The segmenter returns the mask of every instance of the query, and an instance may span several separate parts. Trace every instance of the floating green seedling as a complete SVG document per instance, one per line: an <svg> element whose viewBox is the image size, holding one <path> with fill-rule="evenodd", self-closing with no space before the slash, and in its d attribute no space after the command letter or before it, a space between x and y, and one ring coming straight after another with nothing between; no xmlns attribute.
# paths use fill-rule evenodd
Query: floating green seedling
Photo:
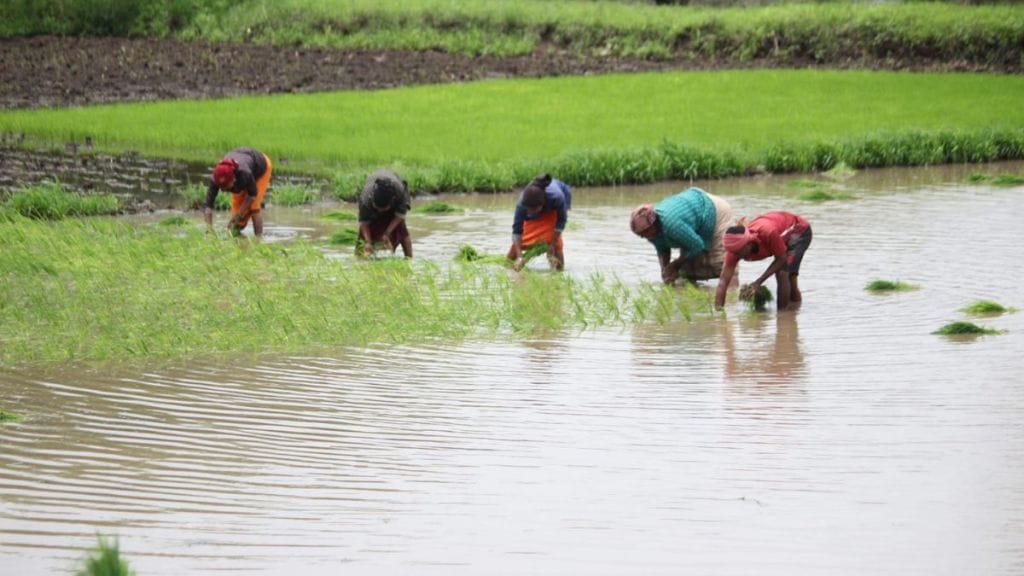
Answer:
<svg viewBox="0 0 1024 576"><path fill-rule="evenodd" d="M1015 311L1017 309L1006 307L996 302L988 300L979 300L974 302L962 309L966 313L979 316L986 315L996 315Z"/></svg>
<svg viewBox="0 0 1024 576"><path fill-rule="evenodd" d="M967 335L990 335L999 334L1000 331L993 329L981 327L970 322L962 321L958 321L947 324L932 334L948 336Z"/></svg>
<svg viewBox="0 0 1024 576"><path fill-rule="evenodd" d="M739 300L747 302L751 310L759 312L766 310L767 304L773 300L773 296L770 290L765 286L761 285L758 290L754 292L751 285L747 284L742 286L739 292Z"/></svg>
<svg viewBox="0 0 1024 576"><path fill-rule="evenodd" d="M337 231L332 234L329 239L329 243L333 245L352 245L357 243L360 239L358 230L350 228L346 228Z"/></svg>
<svg viewBox="0 0 1024 576"><path fill-rule="evenodd" d="M413 212L420 213L434 214L441 213L448 213L463 212L463 209L441 201L432 201L413 209Z"/></svg>
<svg viewBox="0 0 1024 576"><path fill-rule="evenodd" d="M21 417L17 414L0 409L0 423L4 422L8 422L15 421L19 420Z"/></svg>
<svg viewBox="0 0 1024 576"><path fill-rule="evenodd" d="M818 202L837 200L847 200L855 197L850 193L821 190L814 190L800 194L798 198L803 201Z"/></svg>
<svg viewBox="0 0 1024 576"><path fill-rule="evenodd" d="M183 216L179 215L174 215L163 218L158 223L163 226L174 227L178 227L187 225L188 219Z"/></svg>
<svg viewBox="0 0 1024 576"><path fill-rule="evenodd" d="M978 183L987 182L991 177L987 174L979 172L971 172L967 177L967 181L970 183Z"/></svg>
<svg viewBox="0 0 1024 576"><path fill-rule="evenodd" d="M878 293L883 292L906 291L916 290L918 286L900 281L897 281L877 279L869 282L865 287L866 291Z"/></svg>
<svg viewBox="0 0 1024 576"><path fill-rule="evenodd" d="M792 181L788 184L790 187L808 189L820 188L830 186L831 182L826 182L819 180L798 179Z"/></svg>
<svg viewBox="0 0 1024 576"><path fill-rule="evenodd" d="M357 216L354 212L339 210L335 210L326 213L321 216L322 219L338 221L357 221Z"/></svg>
<svg viewBox="0 0 1024 576"><path fill-rule="evenodd" d="M85 567L76 574L76 576L130 576L134 574L126 560L121 557L117 540L110 541L100 536L96 547L85 560Z"/></svg>
<svg viewBox="0 0 1024 576"><path fill-rule="evenodd" d="M1024 184L1024 176L1013 174L1004 174L999 175L993 179L993 184L1000 186L1015 186Z"/></svg>

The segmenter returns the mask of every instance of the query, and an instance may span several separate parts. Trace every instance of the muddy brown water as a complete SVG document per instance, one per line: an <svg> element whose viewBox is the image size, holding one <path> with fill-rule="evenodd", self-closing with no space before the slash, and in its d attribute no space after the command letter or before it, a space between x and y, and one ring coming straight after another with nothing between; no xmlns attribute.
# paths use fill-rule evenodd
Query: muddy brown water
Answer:
<svg viewBox="0 0 1024 576"><path fill-rule="evenodd" d="M26 417L0 429L0 571L6 574L72 574L97 533L119 535L122 550L140 574L625 574L1012 575L1024 571L1024 312L973 320L1005 334L955 340L930 333L948 322L967 318L959 309L980 297L1020 308L1024 268L1018 255L1023 188L964 183L970 171L1024 171L1014 165L863 172L838 185L854 199L808 204L781 178L700 183L727 198L741 215L782 207L807 215L816 232L801 273L805 304L797 313L750 314L734 303L725 317L621 329L571 330L532 339L381 348L341 348L327 355L248 358L214 364L186 359L175 364L112 370L0 370L0 406ZM654 250L627 231L626 215L633 204L678 190L679 183L651 187L577 190L566 243L568 274L615 273L630 283L658 281ZM418 258L449 259L463 242L489 253L507 248L512 195L446 198L466 208L465 214L410 217ZM316 217L328 207L267 210L267 241L304 237L318 242L340 226ZM874 296L862 290L875 277L919 284L915 292ZM761 271L759 264L742 267L744 279Z"/></svg>

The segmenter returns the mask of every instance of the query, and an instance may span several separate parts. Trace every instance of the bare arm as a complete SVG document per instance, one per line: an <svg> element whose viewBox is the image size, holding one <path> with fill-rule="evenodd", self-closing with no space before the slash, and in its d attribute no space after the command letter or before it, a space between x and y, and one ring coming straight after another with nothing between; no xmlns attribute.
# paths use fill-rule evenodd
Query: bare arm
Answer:
<svg viewBox="0 0 1024 576"><path fill-rule="evenodd" d="M716 290L715 297L715 308L719 309L723 308L725 302L727 289L731 282L735 273L736 266L725 264L722 269Z"/></svg>

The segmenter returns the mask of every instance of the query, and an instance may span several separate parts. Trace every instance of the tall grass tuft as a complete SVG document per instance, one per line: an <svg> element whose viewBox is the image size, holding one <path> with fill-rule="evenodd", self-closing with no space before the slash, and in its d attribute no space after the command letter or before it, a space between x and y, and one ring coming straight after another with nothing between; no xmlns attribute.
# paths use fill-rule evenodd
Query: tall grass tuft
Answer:
<svg viewBox="0 0 1024 576"><path fill-rule="evenodd" d="M134 572L130 567L127 561L121 557L117 540L111 541L99 536L97 547L84 561L85 565L83 569L77 572L76 576L133 576Z"/></svg>
<svg viewBox="0 0 1024 576"><path fill-rule="evenodd" d="M39 221L19 217L0 225L0 267L5 273L0 291L0 363L7 365L77 361L90 362L237 352L288 351L371 343L502 337L543 325L580 328L678 320L711 309L707 293L626 286L618 278L595 275L585 278L528 271L512 275L503 267L398 259L340 259L307 242L263 243L207 235L200 227L175 229L155 224L141 225L110 219ZM563 302L562 314L551 316L550 303L536 294ZM537 294L522 288L535 285ZM544 319L535 321L530 311Z"/></svg>
<svg viewBox="0 0 1024 576"><path fill-rule="evenodd" d="M95 195L84 195L66 191L59 183L54 182L33 186L16 191L3 203L8 210L26 217L45 220L56 220L76 216L92 216L117 214L120 204L117 198L111 194Z"/></svg>
<svg viewBox="0 0 1024 576"><path fill-rule="evenodd" d="M286 185L274 186L268 194L269 201L273 204L283 206L295 206L311 204L320 199L320 192L313 188L306 186L290 184L284 184Z"/></svg>
<svg viewBox="0 0 1024 576"><path fill-rule="evenodd" d="M981 327L970 322L961 321L957 321L945 325L939 329L933 332L933 334L948 336L958 336L991 335L1000 334L999 330Z"/></svg>
<svg viewBox="0 0 1024 576"><path fill-rule="evenodd" d="M896 281L880 279L871 280L865 287L865 290L873 293L894 292L909 291L916 290L918 287L912 284L896 280Z"/></svg>

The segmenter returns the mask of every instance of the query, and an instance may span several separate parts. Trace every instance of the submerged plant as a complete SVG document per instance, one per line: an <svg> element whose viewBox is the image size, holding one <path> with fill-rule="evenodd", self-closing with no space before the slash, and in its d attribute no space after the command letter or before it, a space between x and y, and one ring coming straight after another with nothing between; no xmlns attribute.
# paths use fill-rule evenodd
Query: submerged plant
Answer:
<svg viewBox="0 0 1024 576"><path fill-rule="evenodd" d="M987 174L979 172L972 172L967 176L966 180L971 183L980 183L988 181L991 177Z"/></svg>
<svg viewBox="0 0 1024 576"><path fill-rule="evenodd" d="M962 321L958 321L947 324L932 334L943 335L992 335L1001 333L997 330L978 326L970 322Z"/></svg>
<svg viewBox="0 0 1024 576"><path fill-rule="evenodd" d="M964 312L974 315L996 315L1015 311L1015 309L1006 307L996 302L988 300L978 300L963 308Z"/></svg>
<svg viewBox="0 0 1024 576"><path fill-rule="evenodd" d="M19 420L20 416L17 414L0 409L0 422L7 422Z"/></svg>
<svg viewBox="0 0 1024 576"><path fill-rule="evenodd" d="M895 281L879 279L871 280L865 287L866 291L879 293L877 292L907 291L916 290L918 286L900 281Z"/></svg>
<svg viewBox="0 0 1024 576"><path fill-rule="evenodd" d="M418 213L446 213L463 212L463 209L441 201L432 201L413 209L413 212Z"/></svg>
<svg viewBox="0 0 1024 576"><path fill-rule="evenodd" d="M121 557L116 539L111 541L99 536L96 547L85 560L85 567L76 574L76 576L130 576L134 574L126 560Z"/></svg>

